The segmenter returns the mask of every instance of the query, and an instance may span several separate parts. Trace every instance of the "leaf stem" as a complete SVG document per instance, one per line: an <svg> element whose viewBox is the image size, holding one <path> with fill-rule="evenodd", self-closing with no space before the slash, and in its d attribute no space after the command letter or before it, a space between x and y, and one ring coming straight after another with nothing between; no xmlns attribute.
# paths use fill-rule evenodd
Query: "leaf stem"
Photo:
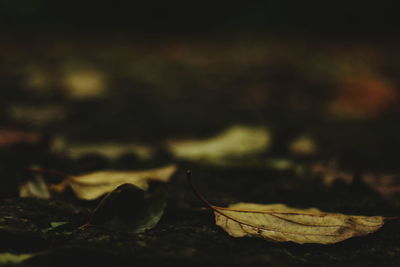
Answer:
<svg viewBox="0 0 400 267"><path fill-rule="evenodd" d="M393 216L391 217L384 217L385 220L400 220L400 216Z"/></svg>
<svg viewBox="0 0 400 267"><path fill-rule="evenodd" d="M215 210L215 206L210 203L195 187L193 183L191 175L191 171L189 170L187 170L186 175L187 180L193 192L199 200L200 200L209 208L213 210Z"/></svg>

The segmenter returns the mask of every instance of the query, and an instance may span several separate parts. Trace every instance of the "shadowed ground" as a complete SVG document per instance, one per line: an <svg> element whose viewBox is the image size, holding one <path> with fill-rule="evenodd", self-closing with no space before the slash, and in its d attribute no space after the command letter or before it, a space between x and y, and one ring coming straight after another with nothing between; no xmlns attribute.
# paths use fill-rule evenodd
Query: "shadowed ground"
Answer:
<svg viewBox="0 0 400 267"><path fill-rule="evenodd" d="M325 41L273 40L240 38L236 40L150 39L117 39L104 41L39 39L35 41L5 41L0 45L3 61L0 65L1 76L0 107L1 128L39 133L39 141L0 143L0 253L33 253L33 257L24 262L27 266L90 265L105 263L116 265L149 264L222 264L226 265L265 264L284 266L317 264L324 266L397 266L400 261L399 222L390 220L380 231L368 236L355 238L333 245L299 245L288 243L273 243L258 239L232 238L215 225L213 216L191 192L185 179L185 170L192 170L196 187L214 204L224 206L237 202L282 203L301 208L316 207L326 211L360 215L399 216L400 199L398 195L384 196L362 182L359 176L365 172L391 174L398 172L397 153L399 147L398 108L393 99L397 99L398 67L394 44L370 41L361 46L355 41ZM18 184L32 176L25 168L36 166L72 174L104 169L143 169L157 167L170 162L178 163L178 171L169 183L167 207L161 220L154 229L135 235L96 226L82 230L78 227L85 223L94 204L74 199L70 193L49 201L18 197ZM162 146L167 138L207 138L231 125L240 124L268 126L273 137L271 147L256 160L283 158L308 166L312 163L333 160L355 177L352 182L335 181L332 186L325 185L322 176L301 175L293 169L279 170L259 165L220 167L177 160ZM57 151L54 140L85 143L95 142L144 143L156 148L153 157L145 160L129 153L112 159L98 154L90 154L74 158ZM304 133L311 135L318 144L318 153L305 156L294 155L287 146L290 142ZM135 212L128 203L120 203L129 212ZM50 226L55 222L69 222L57 227Z"/></svg>

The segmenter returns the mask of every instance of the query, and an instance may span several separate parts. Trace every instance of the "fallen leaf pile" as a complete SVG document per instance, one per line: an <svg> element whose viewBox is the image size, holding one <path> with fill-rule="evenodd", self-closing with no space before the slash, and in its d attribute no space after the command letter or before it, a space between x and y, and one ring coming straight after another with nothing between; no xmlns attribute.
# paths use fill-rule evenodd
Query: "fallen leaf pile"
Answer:
<svg viewBox="0 0 400 267"><path fill-rule="evenodd" d="M172 164L160 168L140 171L102 171L94 172L77 176L70 176L56 171L33 168L30 170L37 173L34 179L26 181L20 185L19 190L20 197L33 197L37 198L48 199L52 197L52 193L64 193L68 187L74 192L77 198L90 201L103 197L99 203L92 211L91 215L86 224L83 225L81 229L91 225L101 225L107 228L120 231L122 230L133 233L141 233L154 227L162 217L166 204L166 184L177 169L176 165ZM65 177L62 181L55 185L48 185L43 178L38 174L50 174Z"/></svg>
<svg viewBox="0 0 400 267"><path fill-rule="evenodd" d="M400 183L399 174L377 173L370 173L366 172L358 175L361 182L384 197L389 198L399 193L400 193ZM332 186L335 182L340 181L344 183L349 184L353 183L356 175L352 172L340 169L339 164L335 161L330 161L327 163L316 163L311 165L310 170L311 174L317 175L321 177L323 183L327 186Z"/></svg>

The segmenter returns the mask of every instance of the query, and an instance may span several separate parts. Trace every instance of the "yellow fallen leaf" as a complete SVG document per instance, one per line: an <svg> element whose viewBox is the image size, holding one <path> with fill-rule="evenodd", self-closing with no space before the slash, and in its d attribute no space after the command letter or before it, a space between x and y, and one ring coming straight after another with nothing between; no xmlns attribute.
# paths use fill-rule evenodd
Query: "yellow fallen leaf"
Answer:
<svg viewBox="0 0 400 267"><path fill-rule="evenodd" d="M19 105L15 104L8 107L7 113L10 118L15 121L22 123L27 123L30 125L41 126L57 122L63 119L67 116L68 110L66 106L56 105L52 104L40 105Z"/></svg>
<svg viewBox="0 0 400 267"><path fill-rule="evenodd" d="M289 149L293 154L302 155L312 155L317 153L318 149L317 145L314 139L309 136L303 135L305 136L301 136L293 141L293 142L289 144Z"/></svg>
<svg viewBox="0 0 400 267"><path fill-rule="evenodd" d="M336 213L326 213L314 208L308 209L300 209L292 208L282 204L272 204L239 203L231 205L227 208L212 206L215 214L216 224L222 228L230 235L234 237L242 237L246 236L263 238L269 240L283 242L289 241L301 244L306 243L332 244L345 240L352 237L367 235L378 230L384 223L384 217L380 216L359 216L347 215Z"/></svg>
<svg viewBox="0 0 400 267"><path fill-rule="evenodd" d="M226 231L230 235L234 237L257 237L272 241L285 242L293 242L301 244L307 243L330 244L336 243L352 237L367 235L376 231L384 225L385 219L398 219L398 217L387 218L380 216L363 216L347 215L336 213L327 213L315 208L303 209L292 208L282 204L270 204L240 203L232 204L227 208L214 206L197 191L193 185L191 178L190 172L188 172L187 177L195 195L211 209L214 211L216 224Z"/></svg>
<svg viewBox="0 0 400 267"><path fill-rule="evenodd" d="M109 159L116 159L126 154L133 154L137 157L144 160L148 160L152 158L155 153L155 149L149 145L130 143L89 143L85 144L73 143L68 143L60 138L56 141L59 143L52 142L57 146L59 146L55 149L61 152L72 158L78 158L90 154L97 154Z"/></svg>
<svg viewBox="0 0 400 267"><path fill-rule="evenodd" d="M149 180L155 180L163 182L167 182L177 169L176 165L171 164L160 168L148 170L136 171L110 171L112 170L94 172L77 176L70 176L60 183L52 187L52 190L59 192L63 192L69 185L78 198L88 200L92 200L110 192L120 185L127 183L132 184L144 190L147 190Z"/></svg>
<svg viewBox="0 0 400 267"><path fill-rule="evenodd" d="M33 179L24 181L24 182L19 185L19 196L22 198L26 198L30 197L42 199L50 199L51 197L48 187L44 179L40 176L37 176Z"/></svg>
<svg viewBox="0 0 400 267"><path fill-rule="evenodd" d="M100 71L92 69L86 69L88 70L81 69L83 70L76 70L70 71L66 73L64 79L62 79L62 83L66 89L66 93L72 98L77 99L86 99L102 97L106 94L106 80L104 76Z"/></svg>
<svg viewBox="0 0 400 267"><path fill-rule="evenodd" d="M254 127L234 126L217 135L217 136L202 140L189 140L183 141L173 140L166 143L169 150L175 157L195 161L199 160L212 161L217 161L223 159L254 155L264 152L269 146L271 137L269 131L262 127Z"/></svg>
<svg viewBox="0 0 400 267"><path fill-rule="evenodd" d="M1 254L0 252L0 265L11 265L11 266L15 264L16 265L34 256L34 254L26 254L28 253L22 254L15 254L6 252L2 252Z"/></svg>

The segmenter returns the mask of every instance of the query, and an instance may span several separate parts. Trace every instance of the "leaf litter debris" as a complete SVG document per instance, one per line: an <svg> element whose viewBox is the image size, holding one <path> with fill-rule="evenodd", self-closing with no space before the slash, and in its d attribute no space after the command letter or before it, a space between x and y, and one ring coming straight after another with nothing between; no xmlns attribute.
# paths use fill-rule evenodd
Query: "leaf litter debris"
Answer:
<svg viewBox="0 0 400 267"><path fill-rule="evenodd" d="M388 198L400 193L400 175L395 173L376 173L367 172L358 174L360 181L370 188L378 193L383 197ZM354 182L356 177L356 173L349 171L341 169L339 165L336 161L332 160L324 164L320 162L312 164L309 168L311 174L320 176L322 178L322 182L327 186L331 186L338 181L342 182L346 184L350 184Z"/></svg>
<svg viewBox="0 0 400 267"><path fill-rule="evenodd" d="M52 193L56 193L60 194L65 192L67 188L71 188L77 198L89 201L93 201L101 197L101 201L97 205L92 211L86 223L79 228L84 229L89 226L97 225L114 230L135 233L141 233L154 227L162 217L166 204L166 184L175 172L177 167L174 163L160 168L138 171L114 171L110 170L94 172L76 176L72 176L55 171L36 168L30 170L36 173L35 179L20 185L20 197L50 198ZM46 184L44 180L39 174L50 174L65 177L60 183L53 185Z"/></svg>
<svg viewBox="0 0 400 267"><path fill-rule="evenodd" d="M77 159L86 155L93 154L100 155L108 159L114 160L122 156L129 154L133 154L138 158L142 160L149 160L153 158L156 152L152 146L144 144L136 143L117 143L113 142L101 143L79 143L71 142L62 137L58 137L53 140L52 145L52 150L59 154L63 154L73 159Z"/></svg>
<svg viewBox="0 0 400 267"><path fill-rule="evenodd" d="M292 208L282 204L273 204L239 203L233 204L226 208L213 205L197 191L192 182L190 172L188 172L187 177L195 195L208 207L214 211L216 225L220 226L224 230L230 235L234 237L257 237L272 241L283 242L292 242L300 244L308 243L327 244L333 244L357 236L364 236L374 232L381 228L384 224L385 220L394 219L399 219L399 217L365 216L348 215L337 213L327 213L315 208L303 209Z"/></svg>
<svg viewBox="0 0 400 267"><path fill-rule="evenodd" d="M24 131L15 129L1 128L0 129L0 147L15 145L20 144L26 144L33 145L41 142L44 139L37 133Z"/></svg>

